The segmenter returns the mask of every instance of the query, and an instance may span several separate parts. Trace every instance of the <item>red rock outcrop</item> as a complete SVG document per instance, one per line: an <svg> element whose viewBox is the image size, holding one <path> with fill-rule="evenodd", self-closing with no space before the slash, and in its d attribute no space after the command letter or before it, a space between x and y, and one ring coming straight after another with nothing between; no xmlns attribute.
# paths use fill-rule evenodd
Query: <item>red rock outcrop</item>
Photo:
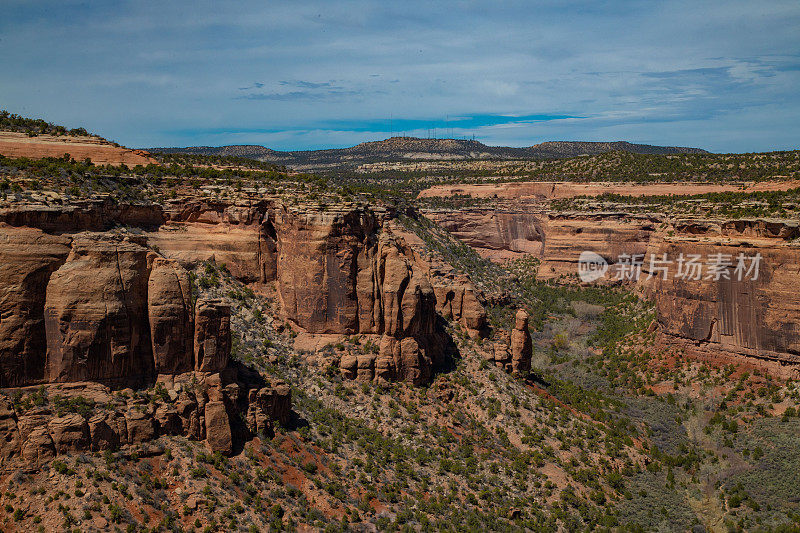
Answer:
<svg viewBox="0 0 800 533"><path fill-rule="evenodd" d="M581 251L588 250L599 254L613 265L621 254L645 254L656 225L654 220L645 216L630 216L618 213L590 216L573 216L479 209L456 211L437 211L425 213L460 240L471 246L480 254L493 260L502 260L533 256L541 261L538 272L539 279L549 279L561 276L574 278L578 270L578 259Z"/></svg>
<svg viewBox="0 0 800 533"><path fill-rule="evenodd" d="M748 222L717 224L677 223L673 232L652 243L649 252L661 258L665 254L674 260L681 256L698 255L704 265L718 253L729 259L731 263L717 280L704 270L700 279L677 278L674 271L664 279L663 275L643 276L641 283L644 289L656 301L658 321L662 332L675 343L684 345L691 354L703 359L752 364L786 377L800 377L800 323L795 319L800 313L800 297L797 288L800 284L800 250L789 241L797 235L797 226L753 221ZM741 252L746 259L760 254L758 275L744 273L740 278L736 271L737 257Z"/></svg>
<svg viewBox="0 0 800 533"><path fill-rule="evenodd" d="M191 290L188 272L175 261L153 257L148 282L148 312L153 355L156 374L174 374L192 370L193 352L194 320L192 309Z"/></svg>
<svg viewBox="0 0 800 533"><path fill-rule="evenodd" d="M44 381L45 377L46 353L44 310L46 288L50 275L65 261L70 250L70 240L65 237L49 235L36 228L17 228L0 223L0 318L0 387L17 386Z"/></svg>
<svg viewBox="0 0 800 533"><path fill-rule="evenodd" d="M266 202L244 205L233 205L226 203L202 201L192 201L175 205L165 211L165 224L148 234L149 243L167 257L178 260L186 266L209 260L226 267L236 278L244 282L266 282L276 280L277 245L271 204Z"/></svg>
<svg viewBox="0 0 800 533"><path fill-rule="evenodd" d="M47 206L39 204L26 204L0 209L0 221L10 226L36 228L48 233L60 235L85 231L102 231L110 229L117 225L153 229L165 223L165 217L162 207L156 204L121 204L109 199L104 200L79 200L68 206Z"/></svg>
<svg viewBox="0 0 800 533"><path fill-rule="evenodd" d="M38 135L30 138L26 133L2 131L0 135L0 152L7 157L23 157L36 158L51 157L60 158L67 154L77 161L82 161L88 158L96 165L147 165L155 162L148 152L116 146L102 138L87 136L68 136Z"/></svg>
<svg viewBox="0 0 800 533"><path fill-rule="evenodd" d="M472 336L482 336L487 326L486 311L480 293L471 281L464 276L444 276L434 272L430 277L436 300L436 311L446 319L455 321L463 325Z"/></svg>
<svg viewBox="0 0 800 533"><path fill-rule="evenodd" d="M195 360L195 370L202 372L219 372L228 366L231 346L230 319L230 307L220 300L206 299L197 300L195 311L195 336L194 340Z"/></svg>
<svg viewBox="0 0 800 533"><path fill-rule="evenodd" d="M56 452L60 454L82 450L89 448L90 440L89 427L86 420L80 414L72 414L61 417L52 418L48 424L48 431L55 445Z"/></svg>
<svg viewBox="0 0 800 533"><path fill-rule="evenodd" d="M780 180L771 182L719 183L672 183L590 182L583 183L572 181L561 182L549 181L517 182L477 184L459 184L435 185L420 192L419 197L449 197L455 195L466 195L476 198L499 198L512 200L527 199L549 199L572 198L578 196L598 196L611 193L629 196L678 195L744 191L750 192L759 191L786 190L798 187L799 183L795 180Z"/></svg>
<svg viewBox="0 0 800 533"><path fill-rule="evenodd" d="M17 425L17 418L10 401L6 398L0 398L0 466L20 454L21 439Z"/></svg>
<svg viewBox="0 0 800 533"><path fill-rule="evenodd" d="M148 248L146 236L128 232L89 232L84 229L103 229L124 219L141 222L144 227L163 220L162 216L97 201L80 208L62 210L25 208L0 212L0 316L0 387L64 382L58 393L95 395L98 405L110 405L111 396L93 387L142 385L157 379L178 386L174 404L151 405L137 400L110 411L100 411L87 419L74 413L57 418L47 407L27 411L18 419L10 403L0 398L0 464L21 456L33 468L59 454L80 450L102 450L146 442L161 435L178 434L197 439L207 439L212 450L230 453L235 438L232 419L220 415L218 404L254 413L258 431L271 431L273 421L288 423L291 391L284 384L231 384L230 351L230 309L221 302L202 300L193 308L188 273L177 261L162 257ZM258 281L270 276L267 261L250 274ZM201 393L191 390L195 366L206 389ZM240 399L239 388L244 386L257 403L250 409L247 394ZM232 208L225 217L235 218Z"/></svg>
<svg viewBox="0 0 800 533"><path fill-rule="evenodd" d="M282 309L286 317L310 333L338 333L349 334L361 331L360 316L367 312L359 313L359 292L356 286L360 270L371 267L367 258L375 244L375 233L377 222L371 212L359 210L321 212L301 210L294 211L278 210L276 220L278 247L277 269L278 291ZM367 296L371 301L374 297L373 291Z"/></svg>
<svg viewBox="0 0 800 533"><path fill-rule="evenodd" d="M81 383L45 385L43 398L58 396L74 399L78 396L88 399L94 410L85 416L77 413L68 413L58 416L46 401L44 407L23 408L17 413L7 397L0 395L0 467L21 457L28 467L35 468L58 455L80 451L115 450L125 445L146 443L163 435L182 435L195 440L205 439L211 451L231 453L237 438L271 432L275 423L288 424L290 416L291 390L284 382L251 382L251 372L237 373L235 368L225 372L230 376L190 372L164 377L165 396L155 395L148 401L138 396L127 398L123 395L112 395L108 387L95 383ZM236 430L234 420L239 409L248 426ZM40 392L38 387L20 391L28 394ZM249 435L241 435L240 429L250 430Z"/></svg>
<svg viewBox="0 0 800 533"><path fill-rule="evenodd" d="M224 402L215 400L207 403L204 410L206 435L206 440L211 451L218 452L228 455L232 452L233 441L230 422Z"/></svg>
<svg viewBox="0 0 800 533"><path fill-rule="evenodd" d="M800 237L798 224L764 220L674 220L656 216L634 216L617 213L589 215L560 215L477 209L438 211L427 214L483 255L497 260L532 255L541 261L538 272L539 279L559 277L574 279L578 271L578 258L583 250L597 252L611 264L606 280L614 281L614 265L621 254L640 254L645 260L638 282L626 281L640 287L656 301L660 328L669 343L683 345L690 356L722 363L750 364L782 376L800 376L800 296L796 289L800 281L800 250L792 241ZM649 276L647 258L667 256L674 261L680 256L699 255L704 266L715 253L735 258L740 253L762 256L760 277L756 280L734 280L731 272L720 280L707 279L705 270L700 280L675 279L675 263L667 280L660 275ZM504 360L505 349L499 347L498 361Z"/></svg>
<svg viewBox="0 0 800 533"><path fill-rule="evenodd" d="M86 233L76 235L72 243L72 249L65 263L51 275L47 288L45 304L45 328L47 340L47 382L95 381L102 382L126 381L139 383L153 374L153 365L147 307L147 284L148 280L147 249L129 235L124 237L107 234Z"/></svg>
<svg viewBox="0 0 800 533"><path fill-rule="evenodd" d="M511 366L513 372L522 374L530 371L532 355L532 339L528 327L528 323L529 315L525 310L521 309L517 311L515 318L515 324L510 336Z"/></svg>
<svg viewBox="0 0 800 533"><path fill-rule="evenodd" d="M486 359L507 372L525 375L530 371L533 348L531 335L528 326L529 314L523 309L519 309L515 316L514 324L510 332L501 332L499 338L485 352Z"/></svg>
<svg viewBox="0 0 800 533"><path fill-rule="evenodd" d="M441 361L443 353L436 325L436 296L426 275L404 251L402 241L381 229L375 215L365 210L319 213L283 211L276 219L278 242L277 278L283 313L288 319L310 333L371 334L382 335L379 352L375 358L349 359L339 362L344 374L365 381L374 380L385 382L400 380L418 384L428 381L433 368Z"/></svg>

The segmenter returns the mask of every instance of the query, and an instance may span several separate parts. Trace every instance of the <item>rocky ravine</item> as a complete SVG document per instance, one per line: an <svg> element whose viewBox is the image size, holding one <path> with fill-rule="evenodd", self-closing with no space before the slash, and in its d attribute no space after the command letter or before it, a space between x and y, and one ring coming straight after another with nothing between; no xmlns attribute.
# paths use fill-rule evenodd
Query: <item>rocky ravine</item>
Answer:
<svg viewBox="0 0 800 533"><path fill-rule="evenodd" d="M463 279L453 286L435 276L384 223L383 213L352 207L326 211L300 207L292 209L271 201L244 204L192 201L163 206L127 206L95 201L68 208L25 205L0 210L0 385L8 395L25 388L79 401L78 396L108 407L93 419L36 408L18 412L4 399L0 415L5 443L0 451L3 462L22 456L32 465L68 450L112 448L123 444L145 442L162 434L176 434L207 441L212 450L230 453L241 439L270 429L274 422L288 423L291 393L287 384L267 381L231 359L230 309L220 301L193 298L188 268L208 259L224 265L241 282L274 285L283 318L295 329L312 334L362 334L374 336L380 351L341 361L343 374L363 381L424 383L445 359L448 342L437 311L470 327L477 336L485 323L485 313L474 288ZM155 383L162 392L149 402L135 390Z"/></svg>
<svg viewBox="0 0 800 533"><path fill-rule="evenodd" d="M800 373L800 293L795 289L800 283L800 230L796 223L761 220L729 220L711 221L671 219L656 215L629 215L624 213L560 214L479 209L467 209L458 211L430 211L427 215L484 256L499 260L531 256L539 258L538 275L540 279L575 278L578 271L578 257L583 250L595 251L606 259L612 268L621 254L662 257L665 252L673 261L681 255L701 255L703 262L718 252L734 258L740 253L762 256L758 279L739 282L731 272L720 280L710 279L674 279L674 269L666 280L660 275L649 277L647 261L637 285L656 301L660 328L666 342L684 347L687 354L721 364L736 363L762 368L776 375L796 378Z"/></svg>

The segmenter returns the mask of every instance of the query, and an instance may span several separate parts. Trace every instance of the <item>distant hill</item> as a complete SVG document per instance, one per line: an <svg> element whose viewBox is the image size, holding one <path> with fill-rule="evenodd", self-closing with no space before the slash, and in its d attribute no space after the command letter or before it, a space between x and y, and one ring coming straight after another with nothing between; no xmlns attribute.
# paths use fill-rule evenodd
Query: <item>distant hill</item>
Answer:
<svg viewBox="0 0 800 533"><path fill-rule="evenodd" d="M551 141L528 147L510 147L488 146L476 140L444 139L428 139L409 137L393 137L386 140L367 142L348 148L304 151L278 151L257 145L237 145L217 147L204 146L180 148L151 148L150 152L177 153L245 157L285 165L296 168L315 169L355 166L359 164L383 161L422 160L504 159L546 159L572 157L580 155L592 155L616 150L642 154L709 153L699 148L653 146L622 141L607 142Z"/></svg>
<svg viewBox="0 0 800 533"><path fill-rule="evenodd" d="M0 110L0 131L23 133L33 138L38 135L69 136L81 136L85 137L90 136L100 138L98 136L91 134L84 128L80 128L68 129L63 126L54 124L41 119L33 119L14 114L6 110Z"/></svg>
<svg viewBox="0 0 800 533"><path fill-rule="evenodd" d="M78 161L90 160L96 165L145 165L157 162L147 152L140 150L132 150L106 140L98 135L91 134L83 127L71 129L39 119L33 119L14 114L0 109L0 155L11 158L27 158L38 159L48 157L62 158L65 154Z"/></svg>

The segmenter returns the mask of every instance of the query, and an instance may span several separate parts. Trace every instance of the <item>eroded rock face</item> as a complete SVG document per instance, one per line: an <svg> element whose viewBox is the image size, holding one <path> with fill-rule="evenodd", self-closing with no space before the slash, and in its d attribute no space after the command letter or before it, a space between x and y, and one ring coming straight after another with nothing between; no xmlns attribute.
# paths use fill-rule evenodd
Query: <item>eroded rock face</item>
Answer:
<svg viewBox="0 0 800 533"><path fill-rule="evenodd" d="M36 427L29 435L22 445L21 454L25 463L33 468L37 468L44 464L55 457L57 452L52 438L46 427Z"/></svg>
<svg viewBox="0 0 800 533"><path fill-rule="evenodd" d="M232 450L232 433L229 419L224 402L215 400L207 403L205 407L205 416L206 438L208 446L212 452L219 452L229 456Z"/></svg>
<svg viewBox="0 0 800 533"><path fill-rule="evenodd" d="M78 414L65 415L67 416L53 418L48 425L48 431L55 445L56 452L61 454L80 450L84 450L89 447L90 441L89 427L85 419Z"/></svg>
<svg viewBox="0 0 800 533"><path fill-rule="evenodd" d="M532 339L528 327L529 315L525 310L521 309L516 312L514 329L511 331L510 340L511 362L512 371L518 373L523 374L529 372L531 367L532 351Z"/></svg>
<svg viewBox="0 0 800 533"><path fill-rule="evenodd" d="M550 279L562 276L574 278L578 270L578 257L583 250L596 252L613 265L621 254L645 254L656 227L654 221L645 216L628 216L621 214L586 216L549 215L545 213L535 213L473 209L447 212L432 212L427 214L460 240L473 247L482 256L495 260L504 260L530 256L538 258L541 262L537 273L538 279Z"/></svg>
<svg viewBox="0 0 800 533"><path fill-rule="evenodd" d="M0 465L19 455L20 449L20 436L17 424L17 419L11 402L4 398L0 398Z"/></svg>
<svg viewBox="0 0 800 533"><path fill-rule="evenodd" d="M378 354L374 363L374 377L378 382L403 381L421 385L429 380L434 366L440 363L444 353L436 329L435 294L427 278L400 250L395 238L385 234L381 236L377 251L375 268L377 272L376 287L380 292L376 303L383 311L382 319L375 325L384 326L375 332L383 333ZM356 374L363 380L367 377L366 370L359 361Z"/></svg>
<svg viewBox="0 0 800 533"><path fill-rule="evenodd" d="M667 253L669 257L694 254L700 255L704 262L707 257L722 254L735 259L739 252L750 258L757 253L761 255L758 279L745 275L740 282L733 266L719 279L676 279L673 275L664 280L661 275L641 281L646 291L655 299L660 331L679 344L685 344L689 351L703 359L718 359L726 364L751 362L755 366L785 377L797 377L800 373L800 324L794 318L800 314L800 251L784 245L781 240L749 237L744 245L734 242L723 244L713 237L704 242L693 242L678 236L652 246L653 253L660 254ZM773 247L763 246L772 241Z"/></svg>
<svg viewBox="0 0 800 533"><path fill-rule="evenodd" d="M540 215L490 210L473 209L449 212L439 211L427 214L460 240L486 255L507 258L512 258L524 254L542 255L546 220Z"/></svg>
<svg viewBox="0 0 800 533"><path fill-rule="evenodd" d="M44 313L46 288L50 275L65 261L70 250L70 238L45 234L40 229L11 227L0 223L0 318L0 387L18 386L45 381L46 349Z"/></svg>
<svg viewBox="0 0 800 533"><path fill-rule="evenodd" d="M510 332L501 332L499 337L485 353L486 359L507 372L525 375L530 371L533 347L531 335L528 327L529 315L524 309L520 309L516 312L514 325Z"/></svg>
<svg viewBox="0 0 800 533"><path fill-rule="evenodd" d="M218 372L225 368L228 364L231 346L230 319L230 307L220 300L208 299L197 300L195 311L195 337L194 341L195 355L195 369L202 372Z"/></svg>
<svg viewBox="0 0 800 533"><path fill-rule="evenodd" d="M765 220L670 220L652 216L618 213L575 215L469 209L458 211L427 213L457 237L491 259L507 259L527 255L539 258L538 279L575 278L580 253L586 250L598 253L611 264L607 279L613 278L614 264L621 254L662 257L666 253L674 262L680 256L699 255L705 265L709 257L719 253L735 258L739 253L763 255L760 279L752 281L674 279L676 265L666 281L659 274L650 279L645 263L637 285L656 301L659 327L670 343L683 346L689 355L721 364L749 364L784 377L800 377L800 327L796 318L800 309L800 294L796 289L800 280L800 252L792 242L800 236L800 227L795 223ZM499 361L505 356L500 348ZM631 287L638 282L626 281Z"/></svg>
<svg viewBox="0 0 800 533"><path fill-rule="evenodd" d="M120 446L120 439L118 431L119 425L115 418L106 413L99 413L88 419L88 424L92 451L115 450Z"/></svg>
<svg viewBox="0 0 800 533"><path fill-rule="evenodd" d="M174 374L192 370L193 353L194 321L191 298L191 288L187 271L175 261L156 257L152 261L148 285L148 311L153 355L156 374Z"/></svg>
<svg viewBox="0 0 800 533"><path fill-rule="evenodd" d="M21 456L34 467L56 455L81 450L97 451L146 442L162 435L183 435L195 439L207 439L214 450L230 453L233 439L242 437L241 431L234 434L230 419L220 416L219 403L254 416L254 430L270 430L274 422L288 423L290 408L290 389L284 384L237 383L236 366L230 366L230 308L220 301L201 300L193 307L188 273L178 261L163 257L150 248L145 234L126 231L69 233L101 229L124 222L151 229L167 219L161 210L97 203L75 208L36 208L0 211L0 387L46 384L57 389L56 395L80 395L103 407L87 418L74 414L57 416L44 406L28 410L18 419L10 403L0 394L0 464ZM224 224L255 236L254 259L221 243L218 249L231 254L230 271L245 281L269 281L276 273L275 233L264 205L253 207L225 206L218 221L205 206L179 214L178 219L187 224ZM169 402L157 401L154 406L136 398L121 405L108 388L151 383L157 378L170 386ZM203 383L203 391L194 390L194 383ZM18 227L27 223L37 227Z"/></svg>
<svg viewBox="0 0 800 533"><path fill-rule="evenodd" d="M462 276L450 278L432 276L432 285L435 293L436 309L445 319L453 320L463 325L472 336L482 336L487 328L486 313L481 296L472 282Z"/></svg>
<svg viewBox="0 0 800 533"><path fill-rule="evenodd" d="M277 252L276 235L269 203L261 202L254 205L231 205L226 203L206 201L196 201L177 205L166 212L167 223L148 234L149 244L158 248L164 256L190 265L205 261L212 261L218 264L224 264L234 277L244 282L266 282L275 280L277 271Z"/></svg>
<svg viewBox="0 0 800 533"><path fill-rule="evenodd" d="M65 263L51 275L47 288L45 304L45 327L47 342L47 382L89 381L108 382L120 381L140 382L153 375L153 362L151 353L150 328L147 322L147 282L148 278L147 249L131 239L105 234L86 233L75 236L70 253Z"/></svg>
<svg viewBox="0 0 800 533"><path fill-rule="evenodd" d="M36 468L58 455L78 452L116 450L122 446L141 444L165 435L181 435L194 440L205 440L212 451L231 454L235 441L262 433L271 434L275 423L286 426L290 422L291 404L291 389L282 381L264 382L259 376L253 384L248 376L234 372L226 377L218 374L188 372L170 377L168 395L153 397L152 401L136 396L125 398L129 392L124 390L122 396L113 395L108 387L88 382L89 396L98 400L90 414L64 413L61 417L47 406L27 408L17 416L8 398L0 394L0 467L21 458L27 467ZM45 385L45 397L60 396L74 398L87 392L77 384ZM247 426L236 432L233 418L238 410Z"/></svg>
<svg viewBox="0 0 800 533"><path fill-rule="evenodd" d="M309 211L290 212L281 210L276 217L278 248L277 269L278 291L283 311L288 318L310 333L335 333L350 334L360 331L359 314L359 301L356 284L359 272L364 264L369 262L361 253L369 254L368 248L374 245L374 233L377 223L373 214L366 211L327 212Z"/></svg>
<svg viewBox="0 0 800 533"><path fill-rule="evenodd" d="M248 400L247 424L252 434L269 433L272 429L274 420L285 426L289 423L291 408L291 389L287 384L281 381L276 381L265 387L249 389Z"/></svg>
<svg viewBox="0 0 800 533"><path fill-rule="evenodd" d="M373 358L346 358L338 363L344 375L364 381L376 380L382 382L401 380L419 384L429 380L433 367L441 361L443 354L436 325L436 295L426 275L405 251L399 239L380 228L372 213L354 210L328 213L284 212L277 218L278 242L278 288L283 311L287 318L310 333L369 334L381 335L379 354Z"/></svg>

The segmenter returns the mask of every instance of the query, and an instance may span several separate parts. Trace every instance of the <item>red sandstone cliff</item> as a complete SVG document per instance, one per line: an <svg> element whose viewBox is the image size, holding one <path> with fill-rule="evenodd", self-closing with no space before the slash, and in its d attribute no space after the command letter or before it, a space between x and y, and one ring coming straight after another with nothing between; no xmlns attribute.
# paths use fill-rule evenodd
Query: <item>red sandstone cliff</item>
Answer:
<svg viewBox="0 0 800 533"><path fill-rule="evenodd" d="M574 215L469 209L431 212L427 215L483 255L498 261L531 255L542 261L537 272L541 279L564 276L575 280L580 252L593 250L612 264L607 279L612 276L615 261L622 254L640 254L644 257L667 255L674 260L680 255L699 254L704 261L717 252L735 257L741 252L749 255L762 254L761 271L757 280L706 279L684 280L648 275L647 259L637 285L656 301L660 328L668 343L684 345L688 354L722 363L736 362L764 368L775 374L797 377L800 372L800 275L800 248L795 241L800 235L797 224L759 220L716 221L658 219L653 217L618 214Z"/></svg>

